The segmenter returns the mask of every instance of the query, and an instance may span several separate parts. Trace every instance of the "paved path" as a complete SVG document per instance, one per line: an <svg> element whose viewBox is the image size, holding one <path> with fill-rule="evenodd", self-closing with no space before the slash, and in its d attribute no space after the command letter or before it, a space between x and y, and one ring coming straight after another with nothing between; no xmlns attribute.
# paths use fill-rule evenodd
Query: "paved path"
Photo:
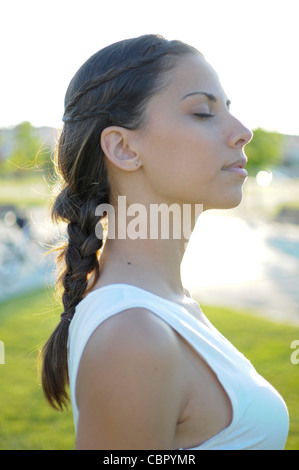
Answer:
<svg viewBox="0 0 299 470"><path fill-rule="evenodd" d="M201 215L189 243L182 265L182 277L186 286L201 304L210 304L241 308L251 309L256 313L278 321L288 322L299 325L299 226L265 222L260 220L250 221L230 216L228 212L211 211Z"/></svg>

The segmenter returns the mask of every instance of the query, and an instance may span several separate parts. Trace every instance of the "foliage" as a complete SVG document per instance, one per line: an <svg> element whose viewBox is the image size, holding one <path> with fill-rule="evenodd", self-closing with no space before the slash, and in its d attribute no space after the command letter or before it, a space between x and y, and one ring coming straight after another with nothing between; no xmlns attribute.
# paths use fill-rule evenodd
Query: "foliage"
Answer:
<svg viewBox="0 0 299 470"><path fill-rule="evenodd" d="M283 159L283 149L284 135L273 132L268 132L260 128L253 131L253 138L249 144L245 148L245 152L248 158L248 162L246 168L250 175L255 175L260 170L270 169L274 166L281 164Z"/></svg>
<svg viewBox="0 0 299 470"><path fill-rule="evenodd" d="M74 429L71 411L63 413L53 411L45 402L39 383L36 365L38 351L57 324L61 309L50 293L44 289L31 292L0 304L0 339L5 343L5 364L0 366L0 423L0 449L5 450L63 450L74 449ZM298 339L298 328L282 324L277 324L261 318L226 308L201 306L203 310L212 323L246 356L250 359L260 374L272 383L285 399L289 410L291 427L286 449L299 449L299 420L298 407L299 365L293 365L290 360L291 350L290 345L293 340Z"/></svg>
<svg viewBox="0 0 299 470"><path fill-rule="evenodd" d="M0 169L0 174L4 175L13 174L22 177L26 176L30 173L37 171L45 171L52 173L53 171L53 164L50 149L42 145L41 141L36 132L36 130L29 122L25 121L15 127L11 133L11 140L8 146L8 154L2 157Z"/></svg>

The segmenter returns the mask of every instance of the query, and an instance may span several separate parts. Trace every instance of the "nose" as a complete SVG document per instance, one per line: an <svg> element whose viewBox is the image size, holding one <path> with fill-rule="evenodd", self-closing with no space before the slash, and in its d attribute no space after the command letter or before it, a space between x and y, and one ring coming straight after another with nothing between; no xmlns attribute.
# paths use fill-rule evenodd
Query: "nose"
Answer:
<svg viewBox="0 0 299 470"><path fill-rule="evenodd" d="M229 146L233 148L242 148L252 140L253 135L252 131L242 124L238 119L234 118L233 117L234 121L233 128L229 136Z"/></svg>

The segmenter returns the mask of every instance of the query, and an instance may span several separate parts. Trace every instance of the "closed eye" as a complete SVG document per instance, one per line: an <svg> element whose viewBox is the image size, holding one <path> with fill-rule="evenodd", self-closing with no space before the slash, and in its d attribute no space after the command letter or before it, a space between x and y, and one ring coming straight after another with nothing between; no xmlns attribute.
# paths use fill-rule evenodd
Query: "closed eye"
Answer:
<svg viewBox="0 0 299 470"><path fill-rule="evenodd" d="M194 113L194 116L204 119L206 118L210 118L214 116L215 115L204 113Z"/></svg>

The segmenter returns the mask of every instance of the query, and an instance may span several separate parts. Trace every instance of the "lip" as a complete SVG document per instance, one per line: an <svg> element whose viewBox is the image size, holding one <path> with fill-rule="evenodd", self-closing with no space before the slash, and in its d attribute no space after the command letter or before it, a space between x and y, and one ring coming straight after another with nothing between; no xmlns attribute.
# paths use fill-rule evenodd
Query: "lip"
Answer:
<svg viewBox="0 0 299 470"><path fill-rule="evenodd" d="M225 171L232 173L239 174L240 176L247 177L248 175L247 171L246 171L245 167L247 163L247 159L245 158L240 158L240 159L227 166L223 167L222 170Z"/></svg>
<svg viewBox="0 0 299 470"><path fill-rule="evenodd" d="M245 168L237 167L229 167L222 170L228 172L238 174L241 176L246 177L248 176L248 174Z"/></svg>

